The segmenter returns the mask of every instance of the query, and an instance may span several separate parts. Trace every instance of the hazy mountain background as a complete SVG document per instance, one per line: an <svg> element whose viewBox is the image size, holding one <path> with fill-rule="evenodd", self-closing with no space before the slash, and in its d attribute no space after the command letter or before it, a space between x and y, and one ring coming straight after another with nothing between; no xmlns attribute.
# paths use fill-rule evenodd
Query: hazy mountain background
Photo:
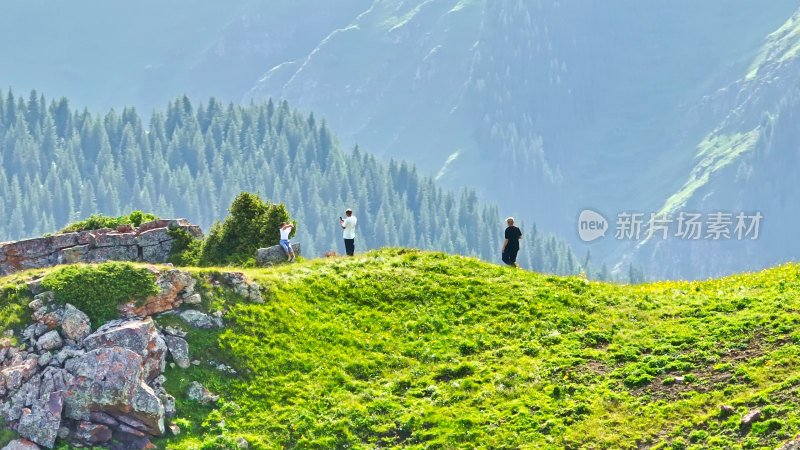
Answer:
<svg viewBox="0 0 800 450"><path fill-rule="evenodd" d="M326 121L345 149L356 145L386 161L393 157L415 164L421 174L435 177L444 188L474 187L480 199L497 205L500 216L512 214L566 239L579 255L590 249L594 258L624 271L630 261L643 264L651 276L697 278L770 265L798 257L800 243L791 233L799 215L793 201L798 188L798 54L800 35L796 1L712 0L601 1L457 0L311 0L203 2L142 2L125 4L91 1L70 4L17 0L5 3L0 22L0 52L4 60L0 83L21 94L35 88L52 96L66 95L73 106L100 111L132 105L145 114L179 95L242 102L279 98ZM603 212L612 223L620 211L761 211L765 218L758 241L685 243L674 239L637 245L606 237L587 246L577 239L576 218L584 207Z"/></svg>

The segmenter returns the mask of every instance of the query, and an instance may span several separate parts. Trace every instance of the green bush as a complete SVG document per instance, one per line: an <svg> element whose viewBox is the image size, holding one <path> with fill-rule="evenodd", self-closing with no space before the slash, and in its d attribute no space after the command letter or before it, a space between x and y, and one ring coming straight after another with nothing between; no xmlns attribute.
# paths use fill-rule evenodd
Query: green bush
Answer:
<svg viewBox="0 0 800 450"><path fill-rule="evenodd" d="M1 416L0 419L0 446L4 447L7 444L18 437L17 433L6 427L4 420Z"/></svg>
<svg viewBox="0 0 800 450"><path fill-rule="evenodd" d="M100 214L93 214L87 219L69 225L60 230L61 233L76 232L106 228L116 228L121 225L130 225L137 227L143 223L159 219L155 215L136 210L127 215L123 215L118 217L110 217Z"/></svg>
<svg viewBox="0 0 800 450"><path fill-rule="evenodd" d="M24 284L12 284L0 287L0 332L4 332L9 329L22 329L29 321L29 315L27 309L27 305L33 299L29 289Z"/></svg>
<svg viewBox="0 0 800 450"><path fill-rule="evenodd" d="M241 265L254 257L255 251L259 248L277 245L280 239L279 229L282 222L297 223L292 222L284 204L273 204L268 201L263 201L258 194L242 192L234 200L229 210L230 214L222 223L218 222L213 225L208 236L203 245L200 261L200 265ZM296 228L290 233L290 237L295 234Z"/></svg>
<svg viewBox="0 0 800 450"><path fill-rule="evenodd" d="M757 422L752 425L751 433L758 435L764 435L772 433L782 428L783 424L782 420L776 419L770 419L763 422Z"/></svg>
<svg viewBox="0 0 800 450"><path fill-rule="evenodd" d="M118 304L135 299L142 299L160 292L155 283L155 275L148 270L129 263L110 262L97 265L78 265L68 266L58 269L43 278L42 287L55 293L56 301L61 304L70 303L91 317L93 328L119 316Z"/></svg>
<svg viewBox="0 0 800 450"><path fill-rule="evenodd" d="M171 226L167 234L174 239L167 261L176 266L196 266L200 265L200 261L203 245L203 240L194 238L186 229Z"/></svg>

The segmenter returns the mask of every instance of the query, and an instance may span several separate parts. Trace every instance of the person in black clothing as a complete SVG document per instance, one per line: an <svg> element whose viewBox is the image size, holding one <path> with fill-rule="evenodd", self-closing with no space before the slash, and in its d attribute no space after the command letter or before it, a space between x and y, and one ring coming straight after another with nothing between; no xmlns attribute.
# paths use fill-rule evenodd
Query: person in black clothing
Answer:
<svg viewBox="0 0 800 450"><path fill-rule="evenodd" d="M505 264L519 268L517 261L516 263L517 254L519 250L519 239L523 238L522 234L519 228L514 225L514 219L510 216L507 220L508 227L505 230L505 239L502 251L502 259Z"/></svg>

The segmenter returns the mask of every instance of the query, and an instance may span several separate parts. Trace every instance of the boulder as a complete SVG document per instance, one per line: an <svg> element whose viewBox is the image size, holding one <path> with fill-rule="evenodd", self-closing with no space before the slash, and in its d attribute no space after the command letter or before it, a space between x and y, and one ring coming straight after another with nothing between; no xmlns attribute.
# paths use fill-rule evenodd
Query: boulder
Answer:
<svg viewBox="0 0 800 450"><path fill-rule="evenodd" d="M189 346L185 339L177 336L165 335L164 338L170 355L176 364L181 368L186 369L190 367Z"/></svg>
<svg viewBox="0 0 800 450"><path fill-rule="evenodd" d="M168 234L169 229L165 228L156 228L140 232L137 238L137 244L141 247L160 246L160 243L170 241L172 238Z"/></svg>
<svg viewBox="0 0 800 450"><path fill-rule="evenodd" d="M202 298L200 294L198 293L194 293L182 299L183 303L183 304L196 305L202 303Z"/></svg>
<svg viewBox="0 0 800 450"><path fill-rule="evenodd" d="M144 383L144 359L136 352L127 348L115 347L112 348L99 348L88 352L83 356L67 361L66 368L74 377L66 391L65 402L65 415L73 420L90 421L92 411L113 414L116 418L127 416L142 424L146 432L152 435L160 435L164 433L164 407L151 388Z"/></svg>
<svg viewBox="0 0 800 450"><path fill-rule="evenodd" d="M232 288L235 293L255 303L263 303L260 286L256 283L249 282L243 272L228 272L223 275L226 284Z"/></svg>
<svg viewBox="0 0 800 450"><path fill-rule="evenodd" d="M0 450L38 450L41 448L34 443L28 440L24 439L17 439L10 442Z"/></svg>
<svg viewBox="0 0 800 450"><path fill-rule="evenodd" d="M287 256L283 249L280 245L276 245L270 247L257 249L255 258L258 266L267 266L287 262ZM301 256L301 247L299 243L293 243L291 246L296 256Z"/></svg>
<svg viewBox="0 0 800 450"><path fill-rule="evenodd" d="M149 381L155 378L163 371L167 349L166 344L157 329L151 317L144 319L136 319L118 324L114 322L103 326L83 340L83 344L87 351L102 348L113 348L118 347L132 350L142 357L145 380Z"/></svg>
<svg viewBox="0 0 800 450"><path fill-rule="evenodd" d="M68 346L59 351L55 356L55 360L59 366L63 366L68 359L81 356L85 354L85 350L78 348Z"/></svg>
<svg viewBox="0 0 800 450"><path fill-rule="evenodd" d="M73 379L73 376L65 370L61 368L51 367L47 367L43 372L41 376L40 389L40 393L66 391Z"/></svg>
<svg viewBox="0 0 800 450"><path fill-rule="evenodd" d="M34 373L38 366L38 357L32 356L0 371L0 385L6 386L9 390L13 391L17 389Z"/></svg>
<svg viewBox="0 0 800 450"><path fill-rule="evenodd" d="M189 386L187 390L187 396L189 400L196 401L202 404L207 404L215 402L219 400L219 396L213 394L200 383L194 380Z"/></svg>
<svg viewBox="0 0 800 450"><path fill-rule="evenodd" d="M57 264L75 264L81 262L87 261L87 255L90 249L89 244L85 244L59 250L57 254Z"/></svg>
<svg viewBox="0 0 800 450"><path fill-rule="evenodd" d="M31 409L24 409L18 425L17 430L20 436L44 447L51 448L55 445L61 422L61 417L63 406L63 391L58 392L53 392L41 400L34 402Z"/></svg>
<svg viewBox="0 0 800 450"><path fill-rule="evenodd" d="M91 330L90 320L87 315L70 304L66 304L63 310L61 327L64 338L75 343L82 341L84 339L90 334Z"/></svg>
<svg viewBox="0 0 800 450"><path fill-rule="evenodd" d="M107 425L81 421L75 430L74 439L84 444L90 445L103 444L111 440L112 436L112 431Z"/></svg>
<svg viewBox="0 0 800 450"><path fill-rule="evenodd" d="M205 329L222 328L224 325L222 319L213 317L196 310L185 310L178 315L191 326L196 328Z"/></svg>
<svg viewBox="0 0 800 450"><path fill-rule="evenodd" d="M40 337L39 338L36 345L38 349L45 351L56 350L60 349L63 345L63 341L59 333L55 330L51 330Z"/></svg>
<svg viewBox="0 0 800 450"><path fill-rule="evenodd" d="M760 410L756 409L748 412L742 417L740 422L740 426L744 428L750 427L753 423L761 419L762 413Z"/></svg>

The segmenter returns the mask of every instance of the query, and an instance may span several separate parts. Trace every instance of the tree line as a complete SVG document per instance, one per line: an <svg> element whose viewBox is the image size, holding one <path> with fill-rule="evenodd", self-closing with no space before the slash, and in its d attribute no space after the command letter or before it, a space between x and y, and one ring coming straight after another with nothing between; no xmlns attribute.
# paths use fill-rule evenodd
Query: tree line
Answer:
<svg viewBox="0 0 800 450"><path fill-rule="evenodd" d="M362 149L342 150L325 120L290 108L286 101L266 101L244 105L224 104L212 98L195 106L186 96L170 101L165 110L154 110L147 124L133 106L100 114L72 108L66 98L49 101L34 90L27 97L0 91L0 212L0 240L13 240L50 233L94 213L116 216L137 209L164 217L184 217L208 230L213 223L225 217L227 207L240 191L256 192L275 203L284 203L298 224L295 240L302 243L304 255L315 257L333 249L341 252L342 241L338 218L350 206L359 219L357 251L384 246L406 246L474 256L498 262L504 226L496 205L479 202L476 193L469 188L457 193L440 189L431 177L420 175L412 164L392 160L386 164ZM518 260L524 268L559 274L578 274L583 266L563 240L537 232L535 224L521 224L525 238Z"/></svg>

